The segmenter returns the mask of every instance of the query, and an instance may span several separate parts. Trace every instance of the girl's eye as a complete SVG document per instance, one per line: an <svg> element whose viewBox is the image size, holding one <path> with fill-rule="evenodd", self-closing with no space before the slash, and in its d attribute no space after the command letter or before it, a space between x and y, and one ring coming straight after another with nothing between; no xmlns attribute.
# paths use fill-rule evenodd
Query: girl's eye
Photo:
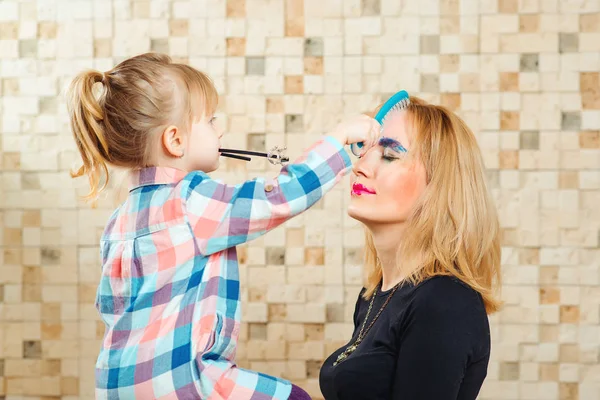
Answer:
<svg viewBox="0 0 600 400"><path fill-rule="evenodd" d="M216 122L217 117L213 116L210 120L210 124L214 124L215 120Z"/></svg>

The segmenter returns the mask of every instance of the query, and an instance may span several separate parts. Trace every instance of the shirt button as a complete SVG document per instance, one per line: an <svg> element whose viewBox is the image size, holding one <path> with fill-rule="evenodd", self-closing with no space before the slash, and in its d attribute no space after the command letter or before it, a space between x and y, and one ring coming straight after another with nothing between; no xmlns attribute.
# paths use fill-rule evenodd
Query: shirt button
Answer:
<svg viewBox="0 0 600 400"><path fill-rule="evenodd" d="M266 184L264 190L267 192L271 192L273 189L273 185L271 184Z"/></svg>

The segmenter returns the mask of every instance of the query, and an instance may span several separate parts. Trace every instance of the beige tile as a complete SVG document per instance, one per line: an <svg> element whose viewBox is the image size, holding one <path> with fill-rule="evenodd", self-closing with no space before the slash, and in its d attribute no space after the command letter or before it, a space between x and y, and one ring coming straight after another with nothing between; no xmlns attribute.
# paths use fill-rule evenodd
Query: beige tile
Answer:
<svg viewBox="0 0 600 400"><path fill-rule="evenodd" d="M457 111L460 109L461 105L461 95L458 93L442 93L441 98L441 105L442 105L446 107L452 111Z"/></svg>
<svg viewBox="0 0 600 400"><path fill-rule="evenodd" d="M234 37L236 38L227 38L226 44L227 48L227 55L230 56L242 57L245 56L246 38L240 38Z"/></svg>
<svg viewBox="0 0 600 400"><path fill-rule="evenodd" d="M579 15L579 28L580 32L600 32L600 13L585 13Z"/></svg>
<svg viewBox="0 0 600 400"><path fill-rule="evenodd" d="M320 247L310 247L305 249L305 259L306 265L324 265L325 255L324 248Z"/></svg>
<svg viewBox="0 0 600 400"><path fill-rule="evenodd" d="M578 306L565 306L560 306L560 319L561 323L566 323L568 324L573 323L575 324L579 322L580 315L580 311Z"/></svg>
<svg viewBox="0 0 600 400"><path fill-rule="evenodd" d="M57 359L50 360L46 359L41 361L41 375L44 376L59 376L61 373L61 360L55 360Z"/></svg>
<svg viewBox="0 0 600 400"><path fill-rule="evenodd" d="M143 1L139 0L141 1L133 1L132 7L133 9L133 17L135 18L146 19L150 17L150 2L148 1Z"/></svg>
<svg viewBox="0 0 600 400"><path fill-rule="evenodd" d="M41 307L41 313L42 321L55 322L61 320L61 305L58 303L44 303Z"/></svg>
<svg viewBox="0 0 600 400"><path fill-rule="evenodd" d="M579 186L579 171L559 171L559 189L577 189Z"/></svg>
<svg viewBox="0 0 600 400"><path fill-rule="evenodd" d="M579 144L580 148L585 149L596 149L600 148L600 131L584 131L579 133Z"/></svg>
<svg viewBox="0 0 600 400"><path fill-rule="evenodd" d="M540 363L540 370L539 375L541 381L549 381L553 382L558 381L558 372L559 374L558 364L552 363Z"/></svg>
<svg viewBox="0 0 600 400"><path fill-rule="evenodd" d="M285 79L285 93L288 94L302 94L304 91L303 80L303 76L286 76Z"/></svg>
<svg viewBox="0 0 600 400"><path fill-rule="evenodd" d="M500 128L503 130L507 130L514 131L519 130L520 126L520 113L516 111L504 111L500 113Z"/></svg>
<svg viewBox="0 0 600 400"><path fill-rule="evenodd" d="M310 56L304 58L304 73L308 75L323 75L323 57L314 57Z"/></svg>
<svg viewBox="0 0 600 400"><path fill-rule="evenodd" d="M579 385L576 383L569 383L561 382L559 388L559 395L561 400L580 400L579 393Z"/></svg>
<svg viewBox="0 0 600 400"><path fill-rule="evenodd" d="M519 74L515 72L501 72L500 75L500 90L504 92L519 91Z"/></svg>
<svg viewBox="0 0 600 400"><path fill-rule="evenodd" d="M44 40L55 39L57 35L58 27L57 22L51 21L44 21L38 23L38 27L37 29L39 38Z"/></svg>
<svg viewBox="0 0 600 400"><path fill-rule="evenodd" d="M309 341L322 341L324 338L324 324L304 324L304 331L305 333L304 340Z"/></svg>
<svg viewBox="0 0 600 400"><path fill-rule="evenodd" d="M460 17L457 15L442 15L440 18L439 28L440 30L440 34L444 35L451 34L456 34L460 33Z"/></svg>
<svg viewBox="0 0 600 400"><path fill-rule="evenodd" d="M169 30L170 36L175 37L183 37L188 36L189 32L189 24L188 20L182 19L180 20L170 20L169 23Z"/></svg>
<svg viewBox="0 0 600 400"><path fill-rule="evenodd" d="M580 87L582 99L582 109L600 109L600 73L596 72L582 72L580 75Z"/></svg>
<svg viewBox="0 0 600 400"><path fill-rule="evenodd" d="M500 365L500 380L505 381L511 381L518 380L520 375L519 370L519 363L513 362L501 362Z"/></svg>
<svg viewBox="0 0 600 400"><path fill-rule="evenodd" d="M537 14L523 14L519 16L519 32L530 33L539 31L540 25L540 16Z"/></svg>
<svg viewBox="0 0 600 400"><path fill-rule="evenodd" d="M559 304L560 302L560 292L558 288L551 287L547 287L545 288L541 288L540 291L540 304Z"/></svg>
<svg viewBox="0 0 600 400"><path fill-rule="evenodd" d="M460 58L458 54L444 54L439 56L440 72L447 73L454 73L459 72L460 68Z"/></svg>
<svg viewBox="0 0 600 400"><path fill-rule="evenodd" d="M62 377L60 380L60 388L62 396L79 396L79 378L73 377Z"/></svg>
<svg viewBox="0 0 600 400"><path fill-rule="evenodd" d="M559 325L540 325L540 334L539 339L541 343L551 343L558 342L559 334Z"/></svg>
<svg viewBox="0 0 600 400"><path fill-rule="evenodd" d="M283 113L284 107L284 103L282 98L280 97L267 97L266 102L266 112L272 114L278 114Z"/></svg>
<svg viewBox="0 0 600 400"><path fill-rule="evenodd" d="M498 10L500 13L507 14L514 14L518 12L519 3L518 0L498 0Z"/></svg>
<svg viewBox="0 0 600 400"><path fill-rule="evenodd" d="M268 320L271 321L276 322L281 321L285 321L287 316L287 306L284 304L269 304L268 307Z"/></svg>
<svg viewBox="0 0 600 400"><path fill-rule="evenodd" d="M226 16L229 18L242 18L246 17L246 0L226 0Z"/></svg>
<svg viewBox="0 0 600 400"><path fill-rule="evenodd" d="M285 0L285 36L290 37L303 37L305 34L304 2L305 0Z"/></svg>
<svg viewBox="0 0 600 400"><path fill-rule="evenodd" d="M441 16L448 15L454 15L459 14L460 8L460 1L456 0L442 0L439 5L440 9L440 14Z"/></svg>

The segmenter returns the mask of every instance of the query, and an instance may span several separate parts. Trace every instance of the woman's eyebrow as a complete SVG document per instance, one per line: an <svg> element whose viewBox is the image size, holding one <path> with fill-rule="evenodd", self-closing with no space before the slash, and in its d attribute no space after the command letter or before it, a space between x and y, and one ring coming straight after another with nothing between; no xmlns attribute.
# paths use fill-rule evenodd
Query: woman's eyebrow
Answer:
<svg viewBox="0 0 600 400"><path fill-rule="evenodd" d="M380 147L386 148L386 147L399 152L407 152L406 148L398 141L394 139L387 137L381 137L378 143Z"/></svg>

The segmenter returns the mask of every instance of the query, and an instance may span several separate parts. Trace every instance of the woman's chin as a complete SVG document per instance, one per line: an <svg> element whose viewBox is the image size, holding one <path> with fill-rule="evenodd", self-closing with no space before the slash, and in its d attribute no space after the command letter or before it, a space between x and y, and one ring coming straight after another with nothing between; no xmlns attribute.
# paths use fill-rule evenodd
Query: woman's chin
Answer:
<svg viewBox="0 0 600 400"><path fill-rule="evenodd" d="M357 207L356 206L351 204L348 208L347 211L348 216L360 222L364 222L365 220L365 216L363 212Z"/></svg>

